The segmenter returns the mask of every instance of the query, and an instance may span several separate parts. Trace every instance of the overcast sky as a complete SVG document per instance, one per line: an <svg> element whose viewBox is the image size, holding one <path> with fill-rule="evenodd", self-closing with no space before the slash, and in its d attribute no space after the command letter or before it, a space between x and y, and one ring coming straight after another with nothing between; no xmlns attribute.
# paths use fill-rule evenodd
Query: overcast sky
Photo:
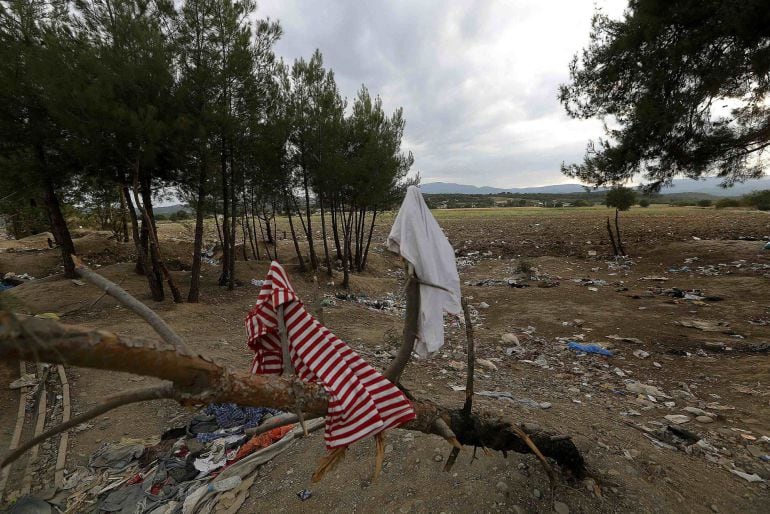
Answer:
<svg viewBox="0 0 770 514"><path fill-rule="evenodd" d="M424 182L440 181L503 187L519 187L571 182L558 171L562 161L574 162L581 159L587 140L601 135L600 122L568 120L556 97L558 85L568 79L568 61L587 44L592 14L596 6L612 16L619 16L627 2L623 0L557 0L455 1L261 0L257 16L279 19L285 33L275 51L289 63L298 57L308 58L316 48L321 50L327 67L333 69L343 95L351 99L362 84L381 97L388 112L402 105L407 123L403 148L415 153L414 171L420 171Z"/></svg>

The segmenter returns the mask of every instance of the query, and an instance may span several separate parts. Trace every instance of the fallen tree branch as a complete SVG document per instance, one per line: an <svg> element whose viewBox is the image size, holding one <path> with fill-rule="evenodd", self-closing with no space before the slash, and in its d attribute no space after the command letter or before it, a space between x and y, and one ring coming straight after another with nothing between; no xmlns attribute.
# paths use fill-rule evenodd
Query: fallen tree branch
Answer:
<svg viewBox="0 0 770 514"><path fill-rule="evenodd" d="M192 353L183 340L157 313L135 298L118 285L87 267L76 256L72 256L75 263L75 274L84 280L96 286L114 298L123 305L146 321L163 340L176 347L181 351L188 353Z"/></svg>
<svg viewBox="0 0 770 514"><path fill-rule="evenodd" d="M185 405L198 405L217 402L230 402L246 406L261 406L292 411L301 393L304 411L309 415L326 415L327 397L321 386L275 375L257 375L231 371L204 357L181 353L167 343L117 335L110 332L63 324L48 319L30 318L16 320L10 313L0 310L0 359L7 360L37 359L47 362L127 372L158 377L173 383L173 398ZM572 441L531 425L514 426L510 422L481 414L465 415L461 409L448 409L427 401L413 401L416 418L400 428L431 434L436 434L436 420L440 418L456 436L459 444L478 446L500 451L533 452L527 443L516 432L522 429L544 455L557 461L563 468L581 479L585 473L583 458Z"/></svg>
<svg viewBox="0 0 770 514"><path fill-rule="evenodd" d="M0 464L0 468L4 468L16 460L27 450L36 446L43 441L80 424L86 422L120 406L151 400L176 397L172 384L165 384L160 386L155 386L123 393L110 397L92 409L51 428L47 432L40 433L7 455Z"/></svg>

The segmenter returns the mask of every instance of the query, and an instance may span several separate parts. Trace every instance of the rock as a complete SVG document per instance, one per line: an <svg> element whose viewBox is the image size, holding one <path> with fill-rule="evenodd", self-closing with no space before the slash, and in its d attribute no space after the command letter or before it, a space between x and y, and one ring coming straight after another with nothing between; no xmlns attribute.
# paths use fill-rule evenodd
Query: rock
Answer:
<svg viewBox="0 0 770 514"><path fill-rule="evenodd" d="M480 309L487 309L491 306L489 304L485 302L481 302L478 307Z"/></svg>
<svg viewBox="0 0 770 514"><path fill-rule="evenodd" d="M497 371L497 366L489 360L481 358L477 358L475 362L485 368L493 371Z"/></svg>
<svg viewBox="0 0 770 514"><path fill-rule="evenodd" d="M537 499L538 499L542 498L542 494L540 490L538 489L534 489L533 494L533 496Z"/></svg>
<svg viewBox="0 0 770 514"><path fill-rule="evenodd" d="M719 342L712 342L708 341L710 342L704 342L703 345L705 349L710 350L716 352L721 352L725 350L725 343Z"/></svg>
<svg viewBox="0 0 770 514"><path fill-rule="evenodd" d="M548 364L547 360L544 355L540 354L534 361L535 364L540 366L544 368L548 368Z"/></svg>
<svg viewBox="0 0 770 514"><path fill-rule="evenodd" d="M516 345L517 347L520 343L518 337L514 334L510 333L506 333L501 336L501 340L503 343Z"/></svg>
<svg viewBox="0 0 770 514"><path fill-rule="evenodd" d="M665 419L675 424L682 424L687 423L692 420L689 416L683 415L667 415L666 414Z"/></svg>
<svg viewBox="0 0 770 514"><path fill-rule="evenodd" d="M718 513L719 511L718 507L714 504L711 504L709 507L713 512Z"/></svg>
<svg viewBox="0 0 770 514"><path fill-rule="evenodd" d="M633 355L640 359L644 359L649 358L650 354L644 350L638 349L633 352Z"/></svg>
<svg viewBox="0 0 770 514"><path fill-rule="evenodd" d="M386 454L388 454L392 452L393 450L394 449L392 444L387 444L384 450L385 455Z"/></svg>
<svg viewBox="0 0 770 514"><path fill-rule="evenodd" d="M569 514L570 511L568 505L562 502L554 502L554 511L558 514Z"/></svg>
<svg viewBox="0 0 770 514"><path fill-rule="evenodd" d="M653 386L635 381L631 381L626 384L626 389L631 392L659 397L670 398L657 388Z"/></svg>
<svg viewBox="0 0 770 514"><path fill-rule="evenodd" d="M695 420L701 423L711 423L714 421L712 417L703 415L704 416L698 416L694 419L697 419Z"/></svg>
<svg viewBox="0 0 770 514"><path fill-rule="evenodd" d="M699 408L690 406L686 406L682 410L687 412L696 416L707 416L710 414L705 411Z"/></svg>
<svg viewBox="0 0 770 514"><path fill-rule="evenodd" d="M497 481L496 487L497 491L503 494L507 494L509 490L509 489L508 485L504 482L503 481L499 481L498 483Z"/></svg>
<svg viewBox="0 0 770 514"><path fill-rule="evenodd" d="M442 462L443 460L443 456L440 454L436 454L435 456L434 454L433 460L436 462Z"/></svg>

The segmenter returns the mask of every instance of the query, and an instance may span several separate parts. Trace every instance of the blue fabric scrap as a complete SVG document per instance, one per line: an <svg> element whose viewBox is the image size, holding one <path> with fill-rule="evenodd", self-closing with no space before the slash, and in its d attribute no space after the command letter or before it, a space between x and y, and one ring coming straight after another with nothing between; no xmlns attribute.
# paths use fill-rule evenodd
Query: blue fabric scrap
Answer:
<svg viewBox="0 0 770 514"><path fill-rule="evenodd" d="M614 353L598 345L592 344L580 344L576 342L569 342L567 346L568 348L579 352L596 354L609 357L613 357Z"/></svg>

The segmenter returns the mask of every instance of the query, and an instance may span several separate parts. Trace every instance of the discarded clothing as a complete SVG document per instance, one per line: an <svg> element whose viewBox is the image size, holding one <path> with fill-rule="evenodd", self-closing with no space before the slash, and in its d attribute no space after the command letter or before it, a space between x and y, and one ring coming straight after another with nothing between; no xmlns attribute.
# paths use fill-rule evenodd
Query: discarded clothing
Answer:
<svg viewBox="0 0 770 514"><path fill-rule="evenodd" d="M247 343L255 352L251 373L266 374L282 373L283 358L278 328L277 310L283 306L291 362L298 377L304 381L321 383L329 396L325 435L326 444L329 449L343 447L363 438L400 425L414 418L415 412L403 393L307 312L292 287L283 268L276 262L272 262L266 281L258 296L257 302L246 318L248 337Z"/></svg>
<svg viewBox="0 0 770 514"><path fill-rule="evenodd" d="M571 349L580 352L596 354L609 357L613 357L614 353L600 346L593 344L581 344L574 342L569 342L567 346Z"/></svg>
<svg viewBox="0 0 770 514"><path fill-rule="evenodd" d="M295 427L292 425L287 425L289 426L278 427L262 434L256 435L242 446L238 451L233 460L237 461L259 449L266 448L282 438Z"/></svg>
<svg viewBox="0 0 770 514"><path fill-rule="evenodd" d="M453 249L436 220L431 213L418 188L410 185L387 240L387 245L389 250L400 255L414 266L415 273L420 280L446 288L447 290L420 284L420 313L418 321L418 339L415 346L415 351L419 356L424 357L438 350L444 344L444 332L443 315L444 311L454 315L462 314L460 283Z"/></svg>
<svg viewBox="0 0 770 514"><path fill-rule="evenodd" d="M255 427L261 423L263 417L267 414L276 415L282 412L278 410L260 407L242 407L232 403L227 403L223 404L211 404L206 407L205 413L215 416L219 428L231 428L237 426L244 426L247 428Z"/></svg>
<svg viewBox="0 0 770 514"><path fill-rule="evenodd" d="M126 445L105 445L94 453L89 460L89 466L95 469L106 468L114 472L119 472L124 470L130 466L134 460L140 458L145 449L144 445L138 444L130 444Z"/></svg>

